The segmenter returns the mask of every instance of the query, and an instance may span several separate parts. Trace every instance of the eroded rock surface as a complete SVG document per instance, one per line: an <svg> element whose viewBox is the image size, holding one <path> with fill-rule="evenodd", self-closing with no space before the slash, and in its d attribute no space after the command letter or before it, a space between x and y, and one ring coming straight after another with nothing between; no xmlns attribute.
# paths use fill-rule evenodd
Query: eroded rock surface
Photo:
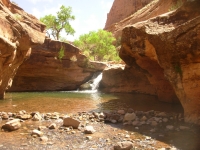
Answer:
<svg viewBox="0 0 200 150"><path fill-rule="evenodd" d="M87 81L92 77L95 72L102 71L106 66L106 64L98 62L91 62L87 60L86 56L80 54L79 49L71 44L53 40L46 38L44 44L37 46L33 48L32 53L29 59L21 65L14 79L13 84L10 91L50 91L71 90L75 90L79 88L79 86ZM59 57L59 53L63 48L63 58Z"/></svg>
<svg viewBox="0 0 200 150"><path fill-rule="evenodd" d="M26 58L28 58L34 45L43 43L45 38L45 33L43 32L45 28L45 26L33 16L23 11L23 9L12 3L8 0L0 0L0 55L0 99L4 99L5 90L11 86L13 78L18 69L18 68L23 62Z"/></svg>
<svg viewBox="0 0 200 150"><path fill-rule="evenodd" d="M120 39L122 32L123 29L128 25L132 25L138 22L144 21L153 17L155 17L164 13L169 12L169 10L172 6L176 5L179 0L144 0L138 1L136 0L136 4L135 4L135 0L125 1L126 3L122 4L124 1L120 0L115 0L109 14L108 13L107 22L105 28L108 31L112 32L114 36ZM139 7L136 7L136 11L137 10L135 13L135 5ZM120 5L114 5L118 3L119 3L120 1ZM186 1L187 0L182 0L182 2ZM119 15L122 13L124 15ZM117 21L113 21L113 19L115 20ZM125 7L120 7L123 6ZM111 13L114 12L116 13Z"/></svg>
<svg viewBox="0 0 200 150"><path fill-rule="evenodd" d="M185 121L188 122L200 124L199 116L200 116L200 107L199 95L200 75L199 68L200 58L199 54L200 48L200 4L197 0L192 2L187 2L180 8L178 10L161 15L155 18L126 27L123 31L122 38L122 46L120 52L120 57L125 61L128 66L134 67L138 67L142 70L146 71L145 75L148 80L156 89L157 94L160 99L171 100L176 99L176 94L179 99L184 109Z"/></svg>
<svg viewBox="0 0 200 150"><path fill-rule="evenodd" d="M107 15L107 19L105 27L106 28L115 23L119 22L132 14L146 5L153 0L115 0L113 3L113 4L110 11Z"/></svg>

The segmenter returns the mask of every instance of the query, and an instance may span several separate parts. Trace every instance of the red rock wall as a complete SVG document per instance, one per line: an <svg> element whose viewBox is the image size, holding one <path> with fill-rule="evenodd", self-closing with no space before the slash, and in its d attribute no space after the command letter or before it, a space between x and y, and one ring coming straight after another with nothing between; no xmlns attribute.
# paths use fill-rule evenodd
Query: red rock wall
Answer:
<svg viewBox="0 0 200 150"><path fill-rule="evenodd" d="M114 1L109 13L107 15L107 20L105 26L105 28L108 28L109 26L122 20L134 13L146 5L153 0L116 0Z"/></svg>
<svg viewBox="0 0 200 150"><path fill-rule="evenodd" d="M91 78L94 72L102 71L106 66L106 65L102 63L88 62L85 56L80 54L78 48L70 44L62 42L49 39L46 39L44 44L34 47L32 51L30 58L21 65L13 81L13 84L9 91L56 91L73 90L77 90L79 86ZM64 56L62 59L58 59L58 54L61 48L62 46L64 50Z"/></svg>
<svg viewBox="0 0 200 150"><path fill-rule="evenodd" d="M145 74L149 81L156 89L159 99L165 98L169 100L176 96L178 97L184 109L185 121L192 123L200 124L200 100L199 102L200 94L199 95L200 87L200 72L199 70L200 62L200 4L197 0L192 2L187 2L180 8L175 11L167 13L145 21L134 24L123 29L122 36L122 46L120 50L120 57L125 61L127 65L134 67L135 66L139 67L143 70L147 70Z"/></svg>
<svg viewBox="0 0 200 150"><path fill-rule="evenodd" d="M44 34L45 25L43 24L33 16L25 12L18 6L12 3L8 0L0 0L0 99L4 99L5 90L7 90L12 84L13 77L14 77L18 69L18 68L23 62L26 59L30 56L32 48L32 46L43 43L45 38L45 32Z"/></svg>

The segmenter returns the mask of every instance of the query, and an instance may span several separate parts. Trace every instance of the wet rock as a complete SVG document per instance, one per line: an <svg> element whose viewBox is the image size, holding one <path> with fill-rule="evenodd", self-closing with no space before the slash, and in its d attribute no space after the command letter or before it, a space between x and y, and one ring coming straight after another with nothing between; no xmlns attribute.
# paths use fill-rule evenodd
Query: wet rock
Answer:
<svg viewBox="0 0 200 150"><path fill-rule="evenodd" d="M155 121L152 121L151 124L151 126L157 126L159 124Z"/></svg>
<svg viewBox="0 0 200 150"><path fill-rule="evenodd" d="M130 122L134 120L135 120L136 116L134 112L132 113L126 113L124 117L123 122L127 122L126 121Z"/></svg>
<svg viewBox="0 0 200 150"><path fill-rule="evenodd" d="M130 107L127 111L127 113L133 113L135 111L131 108Z"/></svg>
<svg viewBox="0 0 200 150"><path fill-rule="evenodd" d="M139 120L142 121L146 121L148 119L146 118L148 117L144 116Z"/></svg>
<svg viewBox="0 0 200 150"><path fill-rule="evenodd" d="M164 123L168 122L168 119L167 118L163 118L163 122L166 122Z"/></svg>
<svg viewBox="0 0 200 150"><path fill-rule="evenodd" d="M135 126L139 125L140 122L136 120L132 122L132 125Z"/></svg>
<svg viewBox="0 0 200 150"><path fill-rule="evenodd" d="M54 123L51 124L51 126L50 124L48 128L51 129L56 129L57 125Z"/></svg>
<svg viewBox="0 0 200 150"><path fill-rule="evenodd" d="M166 117L167 116L166 112L161 112L156 115L159 117Z"/></svg>
<svg viewBox="0 0 200 150"><path fill-rule="evenodd" d="M63 126L69 127L70 126L71 126L76 129L77 129L80 123L81 122L77 120L70 117L67 117L63 119Z"/></svg>
<svg viewBox="0 0 200 150"><path fill-rule="evenodd" d="M171 130L175 129L174 128L174 126L172 125L168 125L167 124L166 129Z"/></svg>
<svg viewBox="0 0 200 150"><path fill-rule="evenodd" d="M84 133L87 134L93 134L95 131L93 127L94 126L86 126L84 130Z"/></svg>
<svg viewBox="0 0 200 150"><path fill-rule="evenodd" d="M134 147L133 146L132 142L128 141L123 141L125 142L119 142L114 146L114 150L130 150Z"/></svg>
<svg viewBox="0 0 200 150"><path fill-rule="evenodd" d="M117 120L112 119L112 120L109 121L114 124L117 123Z"/></svg>
<svg viewBox="0 0 200 150"><path fill-rule="evenodd" d="M2 126L2 129L10 131L18 130L21 126L20 120L19 119L16 119L12 120L8 122Z"/></svg>
<svg viewBox="0 0 200 150"><path fill-rule="evenodd" d="M40 131L36 129L33 130L31 135L33 136L36 135L40 137L43 135L43 132Z"/></svg>
<svg viewBox="0 0 200 150"><path fill-rule="evenodd" d="M117 113L121 115L124 115L125 114L125 110L118 110Z"/></svg>
<svg viewBox="0 0 200 150"><path fill-rule="evenodd" d="M32 119L34 121L41 121L42 119L42 115L41 117L40 113L35 113Z"/></svg>
<svg viewBox="0 0 200 150"><path fill-rule="evenodd" d="M180 126L180 128L179 126L180 130L189 130L190 128L186 126Z"/></svg>

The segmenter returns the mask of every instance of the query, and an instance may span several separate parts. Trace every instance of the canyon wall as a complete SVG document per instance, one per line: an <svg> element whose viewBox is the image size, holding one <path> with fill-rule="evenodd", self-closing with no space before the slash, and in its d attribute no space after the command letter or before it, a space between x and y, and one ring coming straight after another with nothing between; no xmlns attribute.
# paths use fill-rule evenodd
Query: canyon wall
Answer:
<svg viewBox="0 0 200 150"><path fill-rule="evenodd" d="M9 91L55 91L78 90L79 86L89 80L93 75L96 72L102 71L106 66L104 63L92 62L88 61L86 57L80 53L78 48L70 44L58 41L53 40L46 38L44 44L37 46L32 49L32 53L29 59L22 64L19 69L14 79L13 84ZM61 54L63 49L63 57L59 56L59 52Z"/></svg>
<svg viewBox="0 0 200 150"><path fill-rule="evenodd" d="M200 85L200 49L200 3L197 1L190 2L188 1L180 8L175 11L170 12L142 22L139 22L133 25L125 27L122 32L122 40L121 42L122 46L120 50L120 56L126 63L129 67L136 67L146 71L145 75L148 80L156 89L159 98L165 96L168 98L173 97L173 93L170 91L174 91L183 106L184 110L185 122L200 124L200 100L199 102L200 94L199 95Z"/></svg>
<svg viewBox="0 0 200 150"><path fill-rule="evenodd" d="M105 28L107 28L112 25L112 24L117 23L126 18L132 14L133 14L138 10L145 6L146 5L153 0L116 0L114 1L109 13L107 15L107 20L105 26Z"/></svg>
<svg viewBox="0 0 200 150"><path fill-rule="evenodd" d="M17 71L19 67L23 62L26 59L30 56L32 48L34 45L41 44L44 42L45 37L44 28L45 30L45 25L43 24L33 16L25 12L19 7L13 3L12 3L8 0L0 0L0 55L0 99L4 99L5 90L9 88L12 84L12 82L13 78Z"/></svg>
<svg viewBox="0 0 200 150"><path fill-rule="evenodd" d="M176 5L179 0L151 0L153 1L149 1L149 3L143 7L138 8L137 12L134 13L130 15L125 18L123 18L117 22L105 26L105 30L112 32L113 34L116 38L120 38L122 33L122 31L127 25L131 25L136 23L139 22L144 21L153 17L155 17L164 13L169 12L170 8L171 8L175 5ZM128 6L129 7L132 6L132 8L130 12L134 12L135 9L134 8L132 5L132 1L135 1L133 0L131 1L127 1L126 6L122 7L120 6L122 5L115 5L116 8L115 9L120 11L122 12L126 10ZM118 13L115 13L117 14L112 13L112 17L108 17L107 20L107 22L112 22L112 18L121 18L117 16ZM114 4L118 2L116 1L121 1L119 0L115 0L113 4L113 8L114 7ZM187 0L182 0L182 2L185 2ZM110 12L112 12L111 10ZM111 9L112 11L112 8Z"/></svg>

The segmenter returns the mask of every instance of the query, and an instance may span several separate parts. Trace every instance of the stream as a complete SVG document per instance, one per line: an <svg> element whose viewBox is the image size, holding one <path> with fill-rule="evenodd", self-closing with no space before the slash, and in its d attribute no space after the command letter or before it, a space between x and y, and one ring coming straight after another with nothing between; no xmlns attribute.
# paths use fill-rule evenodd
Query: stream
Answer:
<svg viewBox="0 0 200 150"><path fill-rule="evenodd" d="M38 111L43 113L48 112L72 113L77 112L88 111L86 112L95 111L107 111L122 109L132 108L136 110L148 111L151 110L182 113L183 111L181 104L172 104L159 101L157 99L155 96L140 94L121 94L123 93L107 94L98 92L82 91L81 92L75 91L71 92L35 92L7 93L4 101L0 101L0 111L13 112L24 110L28 112Z"/></svg>
<svg viewBox="0 0 200 150"><path fill-rule="evenodd" d="M130 135L130 138L137 147L137 150L155 149L164 150L197 150L200 148L199 139L199 127L194 126L183 122L170 121L166 123L162 123L155 127L147 125L136 127L131 125L115 124L106 124L98 122L91 122L97 131L92 137L92 140L85 140L86 136L80 131L74 131L75 133L67 133L60 130L43 130L49 139L48 143L41 143L39 138L33 138L30 133L39 126L43 125L48 126L51 122L55 122L59 126L63 124L57 120L38 122L34 122L30 120L22 124L22 128L13 132L6 132L0 131L0 149L28 149L42 150L46 149L112 149L113 145L124 138L124 135ZM71 113L74 114L78 112L97 112L116 111L122 109L126 110L131 107L135 111L141 111L146 112L151 110L170 113L183 114L183 107L179 104L172 104L159 101L155 96L140 94L130 94L117 93L109 94L92 91L72 91L70 92L35 92L7 93L4 101L0 101L0 112L17 112L21 110L25 110L28 112L33 112L37 111L41 113L49 113L58 112L63 114L67 114ZM172 125L176 128L173 130L167 130L166 125ZM180 126L185 126L189 127L189 130L179 130ZM6 120L0 121L0 125L4 124Z"/></svg>

